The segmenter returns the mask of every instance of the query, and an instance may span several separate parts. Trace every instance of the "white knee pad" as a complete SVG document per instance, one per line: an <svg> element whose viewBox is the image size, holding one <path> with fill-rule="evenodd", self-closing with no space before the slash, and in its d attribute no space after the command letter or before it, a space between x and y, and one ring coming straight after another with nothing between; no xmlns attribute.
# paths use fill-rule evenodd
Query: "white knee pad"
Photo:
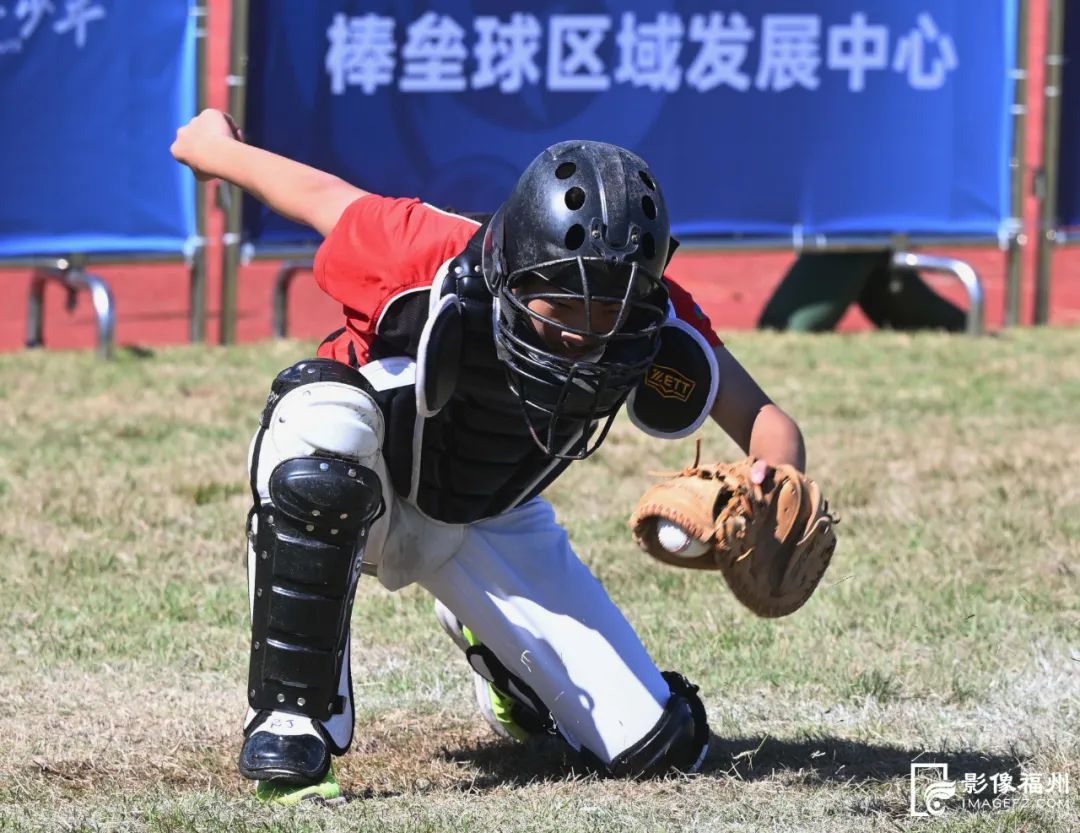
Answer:
<svg viewBox="0 0 1080 833"><path fill-rule="evenodd" d="M293 389L283 395L271 411L269 424L262 439L255 482L260 497L266 500L269 475L282 460L325 453L352 460L381 472L381 448L385 432L382 414L374 400L362 390L340 382L313 382Z"/></svg>

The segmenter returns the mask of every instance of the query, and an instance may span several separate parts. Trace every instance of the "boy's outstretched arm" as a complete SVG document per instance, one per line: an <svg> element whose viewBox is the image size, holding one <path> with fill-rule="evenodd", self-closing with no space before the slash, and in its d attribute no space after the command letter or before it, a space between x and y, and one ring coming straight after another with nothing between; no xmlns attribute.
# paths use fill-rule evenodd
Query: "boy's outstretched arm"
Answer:
<svg viewBox="0 0 1080 833"><path fill-rule="evenodd" d="M760 458L752 474L756 481L761 483L770 467L785 464L793 465L800 471L805 471L805 446L799 426L769 398L746 370L723 345L715 348L719 371L720 387L710 415L740 447L747 454Z"/></svg>
<svg viewBox="0 0 1080 833"><path fill-rule="evenodd" d="M170 149L174 158L190 167L199 179L219 178L238 186L278 213L294 221L310 226L324 236L331 231L346 207L367 192L331 174L242 142L231 119L222 111L207 109L177 131L177 137Z"/></svg>

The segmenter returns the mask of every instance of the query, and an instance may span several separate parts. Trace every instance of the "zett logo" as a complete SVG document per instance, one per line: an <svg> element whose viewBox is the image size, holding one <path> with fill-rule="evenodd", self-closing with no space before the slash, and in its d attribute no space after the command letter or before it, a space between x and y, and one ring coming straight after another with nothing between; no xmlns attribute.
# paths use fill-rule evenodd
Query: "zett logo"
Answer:
<svg viewBox="0 0 1080 833"><path fill-rule="evenodd" d="M675 369L659 365L653 365L648 372L645 384L663 398L675 399L683 402L687 402L695 387L695 383L689 378Z"/></svg>

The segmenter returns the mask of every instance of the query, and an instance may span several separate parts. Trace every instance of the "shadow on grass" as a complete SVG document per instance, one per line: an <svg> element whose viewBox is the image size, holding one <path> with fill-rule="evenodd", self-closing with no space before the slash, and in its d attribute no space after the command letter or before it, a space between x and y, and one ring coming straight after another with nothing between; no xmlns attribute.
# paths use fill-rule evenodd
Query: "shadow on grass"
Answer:
<svg viewBox="0 0 1080 833"><path fill-rule="evenodd" d="M942 751L913 749L895 745L875 744L827 736L791 741L765 736L737 738L721 738L713 734L708 755L699 776L747 781L763 780L787 773L799 775L805 783L885 783L910 776L912 763L947 764L951 779L961 780L967 772L983 773L988 779L992 773L1009 772L1018 783L1023 760L1018 756L992 754L971 750ZM468 785L475 790L564 779L587 773L561 744L554 741L525 746L503 742L445 751L443 758L470 764L483 773Z"/></svg>
<svg viewBox="0 0 1080 833"><path fill-rule="evenodd" d="M961 778L964 772L992 773L1011 772L1018 781L1021 758L1011 755L998 755L969 750L944 751L912 749L894 745L875 744L827 736L795 741L780 740L769 736L748 738L720 738L714 735L711 740L709 756L701 770L703 774L728 775L743 780L758 780L786 772L803 773L808 781L881 782L910 777L912 763L948 764L951 778Z"/></svg>
<svg viewBox="0 0 1080 833"><path fill-rule="evenodd" d="M119 345L117 349L120 355L126 358L134 360L145 359L151 359L156 357L156 352L151 348L137 344L126 344Z"/></svg>
<svg viewBox="0 0 1080 833"><path fill-rule="evenodd" d="M480 774L460 785L463 789L480 791L506 786L523 786L540 782L561 781L590 774L567 746L558 740L553 738L531 741L525 744L507 740L498 740L455 749L445 749L440 757L451 762L469 765Z"/></svg>

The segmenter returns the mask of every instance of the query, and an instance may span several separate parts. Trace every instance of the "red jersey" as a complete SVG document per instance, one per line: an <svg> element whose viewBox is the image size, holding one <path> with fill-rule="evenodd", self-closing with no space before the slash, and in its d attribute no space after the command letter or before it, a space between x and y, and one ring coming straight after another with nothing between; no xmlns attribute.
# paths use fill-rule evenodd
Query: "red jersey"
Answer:
<svg viewBox="0 0 1080 833"><path fill-rule="evenodd" d="M447 261L462 252L478 228L478 222L440 210L413 198L388 198L369 193L349 205L315 254L314 277L323 291L343 305L345 328L319 346L318 356L360 366L367 362L374 342L390 328L401 324L386 314L397 301L428 290ZM706 316L687 291L665 275L674 314L695 328L714 347L721 343Z"/></svg>

